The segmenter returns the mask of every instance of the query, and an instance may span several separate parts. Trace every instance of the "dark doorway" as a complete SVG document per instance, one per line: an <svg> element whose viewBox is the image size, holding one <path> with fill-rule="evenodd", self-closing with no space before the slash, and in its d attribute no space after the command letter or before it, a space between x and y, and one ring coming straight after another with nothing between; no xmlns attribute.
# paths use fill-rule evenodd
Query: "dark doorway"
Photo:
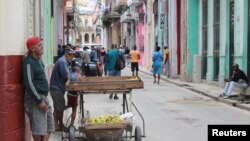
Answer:
<svg viewBox="0 0 250 141"><path fill-rule="evenodd" d="M178 57L177 61L178 65L177 66L177 71L179 75L181 71L181 0L177 0L177 59Z"/></svg>
<svg viewBox="0 0 250 141"><path fill-rule="evenodd" d="M220 0L214 0L214 26L213 24L214 30L214 46L213 50L214 62L214 81L218 81L219 71L220 67L219 58L220 60L219 56L220 52L219 53L220 49Z"/></svg>
<svg viewBox="0 0 250 141"><path fill-rule="evenodd" d="M207 0L203 0L202 3L202 70L201 77L202 79L206 79L207 67L207 43L208 45L207 40L207 36L208 22L207 23L208 16L208 2Z"/></svg>
<svg viewBox="0 0 250 141"><path fill-rule="evenodd" d="M230 57L229 58L229 75L232 76L232 66L234 62L234 0L231 0L230 3L230 40L229 49L229 53Z"/></svg>

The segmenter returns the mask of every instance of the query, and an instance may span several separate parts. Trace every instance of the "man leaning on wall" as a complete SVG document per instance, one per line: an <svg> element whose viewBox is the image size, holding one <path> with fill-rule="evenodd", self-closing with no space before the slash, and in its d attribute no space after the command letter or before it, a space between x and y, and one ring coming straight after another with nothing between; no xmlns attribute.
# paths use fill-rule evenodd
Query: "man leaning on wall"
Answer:
<svg viewBox="0 0 250 141"><path fill-rule="evenodd" d="M51 132L54 132L54 122L52 114L52 109L48 100L47 96L49 91L49 87L48 82L45 71L43 61L42 63L41 56L42 56L44 52L43 48L43 41L41 38L37 37L31 37L26 41L26 45L28 50L27 56L24 59L22 66L22 73L23 81L25 88L25 104L24 102L25 111L28 115L31 127L32 134L34 141L48 141L50 136Z"/></svg>

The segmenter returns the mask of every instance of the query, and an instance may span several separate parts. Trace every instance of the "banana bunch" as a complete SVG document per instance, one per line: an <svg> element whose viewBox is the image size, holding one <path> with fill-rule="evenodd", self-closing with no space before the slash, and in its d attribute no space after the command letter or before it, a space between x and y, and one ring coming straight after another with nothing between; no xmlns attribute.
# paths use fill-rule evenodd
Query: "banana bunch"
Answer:
<svg viewBox="0 0 250 141"><path fill-rule="evenodd" d="M90 117L87 121L87 123L99 124L108 123L123 123L123 121L120 117L119 115L102 115L98 116Z"/></svg>
<svg viewBox="0 0 250 141"><path fill-rule="evenodd" d="M139 77L131 77L127 79L125 80L139 80Z"/></svg>

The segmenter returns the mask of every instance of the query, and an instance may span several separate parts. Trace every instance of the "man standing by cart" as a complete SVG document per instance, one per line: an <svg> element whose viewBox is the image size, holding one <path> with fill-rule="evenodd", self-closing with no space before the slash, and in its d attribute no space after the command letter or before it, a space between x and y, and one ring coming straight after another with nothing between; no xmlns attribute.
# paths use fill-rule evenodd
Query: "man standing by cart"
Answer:
<svg viewBox="0 0 250 141"><path fill-rule="evenodd" d="M69 48L65 50L64 56L63 56L60 58L59 59L54 66L51 77L50 84L50 91L53 102L54 110L53 116L54 116L55 125L56 131L63 131L67 130L63 123L63 113L66 108L65 102L64 95L66 91L65 89L65 85L68 79L73 79L75 80L77 76L75 73L71 73L70 69L70 65L72 61L75 57L75 52L71 49Z"/></svg>
<svg viewBox="0 0 250 141"><path fill-rule="evenodd" d="M47 97L49 91L49 87L48 82L44 68L44 65L41 59L41 57L44 53L42 39L38 37L31 37L26 41L26 45L28 50L28 54L25 58L22 65L22 71L23 83L25 87L25 105L24 103L25 111L29 118L32 134L34 141L48 141L50 136L51 132L54 132L54 124L52 114L52 110L48 100Z"/></svg>

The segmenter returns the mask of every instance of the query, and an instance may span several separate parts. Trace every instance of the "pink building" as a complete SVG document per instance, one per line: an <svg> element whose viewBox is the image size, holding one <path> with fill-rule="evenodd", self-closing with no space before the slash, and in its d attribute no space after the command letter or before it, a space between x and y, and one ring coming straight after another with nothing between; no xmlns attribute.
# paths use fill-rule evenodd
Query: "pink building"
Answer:
<svg viewBox="0 0 250 141"><path fill-rule="evenodd" d="M145 50L144 39L146 38L145 35L145 11L144 4L142 5L137 7L137 8L139 15L139 19L136 25L136 43L137 49L140 53L140 54L141 60L140 58L139 64L143 66L146 66L146 61L145 54L146 56Z"/></svg>

